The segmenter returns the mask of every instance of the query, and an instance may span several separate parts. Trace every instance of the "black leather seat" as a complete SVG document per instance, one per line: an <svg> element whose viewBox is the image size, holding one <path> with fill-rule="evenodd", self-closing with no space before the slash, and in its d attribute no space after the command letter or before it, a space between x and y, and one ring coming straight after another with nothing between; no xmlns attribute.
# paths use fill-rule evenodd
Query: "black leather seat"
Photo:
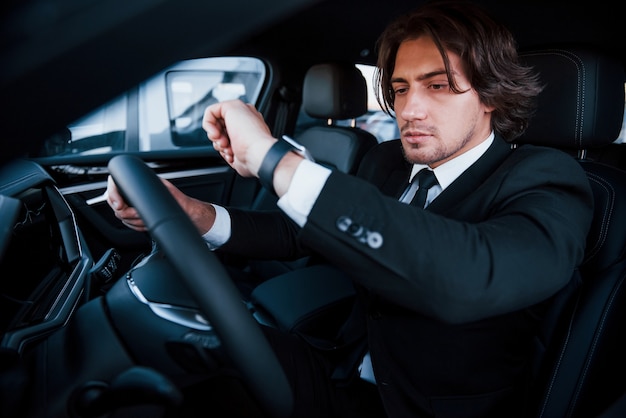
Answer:
<svg viewBox="0 0 626 418"><path fill-rule="evenodd" d="M367 101L368 95L366 82L361 72L353 64L339 63L323 63L312 66L305 75L302 94L302 110L315 121L314 125L297 134L294 139L306 147L316 161L328 167L352 174L356 173L359 163L367 151L379 143L374 135L356 126L356 118L365 114L368 108ZM253 205L253 209L275 209L276 198L263 189ZM346 121L350 122L348 127L337 123Z"/></svg>
<svg viewBox="0 0 626 418"><path fill-rule="evenodd" d="M601 415L626 392L626 222L626 172L614 167L586 159L587 151L600 149L612 143L618 136L622 123L624 103L624 69L620 62L607 56L580 49L548 49L523 54L523 60L539 71L541 80L547 86L539 98L538 111L525 135L515 142L544 145L559 148L575 156L587 172L594 194L594 217L587 241L586 256L580 268L581 280L561 292L543 329L544 333L537 341L536 373L531 417L593 417Z"/></svg>
<svg viewBox="0 0 626 418"><path fill-rule="evenodd" d="M360 71L353 64L333 63L313 65L306 73L303 86L302 109L309 117L325 120L326 126L314 126L297 135L297 140L308 148L317 161L332 168L355 175L359 162L367 151L377 144L377 139L373 134L356 127L356 118L363 115L367 112L368 95L366 82ZM341 126L336 122L350 120L350 126Z"/></svg>

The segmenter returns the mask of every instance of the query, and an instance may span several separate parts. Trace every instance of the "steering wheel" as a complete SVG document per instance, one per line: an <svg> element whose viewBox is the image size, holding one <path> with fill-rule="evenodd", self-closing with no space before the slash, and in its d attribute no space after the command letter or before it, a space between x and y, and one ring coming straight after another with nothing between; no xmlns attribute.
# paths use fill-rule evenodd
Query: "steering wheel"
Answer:
<svg viewBox="0 0 626 418"><path fill-rule="evenodd" d="M201 310L215 329L231 358L242 374L246 383L260 405L273 417L288 417L292 411L293 395L281 365L259 326L243 303L239 292L219 260L209 249L192 222L155 173L139 158L129 155L117 155L110 160L108 166L110 173L123 196L130 205L134 206L142 218L151 236L158 244L169 261L177 271Z"/></svg>

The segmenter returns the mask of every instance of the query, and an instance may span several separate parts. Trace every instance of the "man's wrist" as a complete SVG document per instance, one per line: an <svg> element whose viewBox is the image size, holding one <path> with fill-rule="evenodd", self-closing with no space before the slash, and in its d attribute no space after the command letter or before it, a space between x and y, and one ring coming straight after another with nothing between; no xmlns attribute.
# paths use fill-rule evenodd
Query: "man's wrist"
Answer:
<svg viewBox="0 0 626 418"><path fill-rule="evenodd" d="M214 213L210 228L201 236L209 246L212 251L220 247L230 239L231 233L231 221L229 212L222 206L210 204Z"/></svg>
<svg viewBox="0 0 626 418"><path fill-rule="evenodd" d="M293 146L282 140L277 140L270 148L266 154L258 170L258 177L261 184L267 189L276 195L273 184L274 174L278 165L286 154L293 150Z"/></svg>

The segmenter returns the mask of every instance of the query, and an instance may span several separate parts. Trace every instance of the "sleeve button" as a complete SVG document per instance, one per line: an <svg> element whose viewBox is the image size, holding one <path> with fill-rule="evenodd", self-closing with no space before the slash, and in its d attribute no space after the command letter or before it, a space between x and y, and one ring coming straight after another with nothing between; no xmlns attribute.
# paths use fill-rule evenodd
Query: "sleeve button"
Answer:
<svg viewBox="0 0 626 418"><path fill-rule="evenodd" d="M370 232L367 237L367 243L371 248L376 249L380 248L382 246L383 242L383 238L381 234L377 232Z"/></svg>

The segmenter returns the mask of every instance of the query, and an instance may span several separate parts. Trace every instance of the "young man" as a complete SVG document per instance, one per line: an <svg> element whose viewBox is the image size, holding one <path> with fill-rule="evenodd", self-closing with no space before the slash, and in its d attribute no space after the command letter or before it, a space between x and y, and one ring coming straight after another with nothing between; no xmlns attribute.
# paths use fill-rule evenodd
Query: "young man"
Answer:
<svg viewBox="0 0 626 418"><path fill-rule="evenodd" d="M257 176L277 193L282 212L271 215L224 208L192 199L166 184L208 242L221 251L272 258L296 256L303 247L353 276L367 323L369 351L360 369L364 378L370 368L387 417L511 417L523 414L530 370L531 343L550 298L569 282L582 258L592 211L592 197L585 174L574 160L559 151L533 146L511 147L507 142L523 132L532 113L534 98L542 89L529 69L519 65L513 35L470 3L429 3L392 23L380 37L378 73L383 108L395 114L402 139L379 144L364 160L357 178L309 162L273 138L261 115L251 106L235 100L207 107L203 125L215 148L241 176ZM358 379L349 388L336 388L328 377L331 370L324 358L299 341L268 333L296 392L296 416L359 416L355 406L369 386ZM436 182L428 185L424 203L404 204L405 187L423 168L433 172ZM134 229L145 229L135 210L124 203L111 180L108 199L117 216Z"/></svg>

